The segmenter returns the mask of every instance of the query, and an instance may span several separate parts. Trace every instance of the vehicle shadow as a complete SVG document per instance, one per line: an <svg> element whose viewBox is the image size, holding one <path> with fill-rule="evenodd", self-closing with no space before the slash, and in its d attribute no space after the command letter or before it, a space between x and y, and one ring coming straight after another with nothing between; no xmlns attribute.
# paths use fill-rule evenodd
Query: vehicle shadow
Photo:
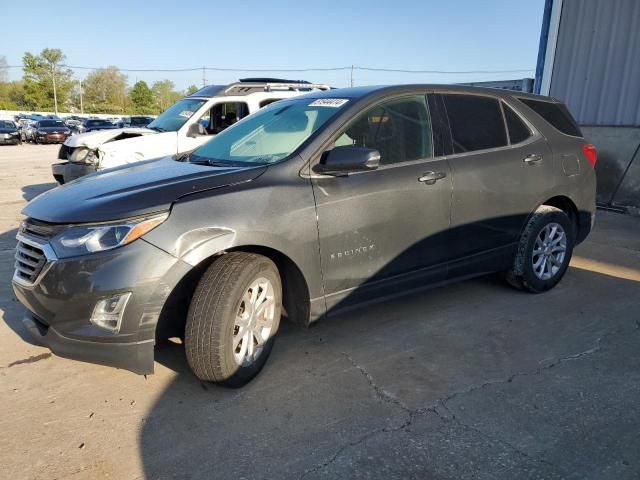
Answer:
<svg viewBox="0 0 640 480"><path fill-rule="evenodd" d="M45 183L39 184L29 185L22 187L22 194L24 199L28 202L35 198L37 196L44 192L52 189L58 186L58 184L54 182L49 183Z"/></svg>
<svg viewBox="0 0 640 480"><path fill-rule="evenodd" d="M335 459L349 457L351 449L368 449L364 442L373 436L402 430L410 417L424 414L451 395L499 379L506 379L519 372L537 372L544 363L592 349L602 336L626 323L632 310L631 301L621 305L618 299L637 294L638 281L573 266L556 289L540 296L515 291L494 275L417 293L328 318L305 330L284 322L271 357L262 373L239 391L199 381L189 371L182 345L170 342L159 346L155 355L159 364L178 373L148 413L140 434L140 449L146 478L295 478L318 473L330 465L350 465L350 459L340 464ZM446 471L445 465L420 465L420 450L406 450L400 455L392 454L393 444L381 440L385 448L365 452L366 462L359 464L357 474L367 478L385 477L373 459L384 459L384 464L394 466L397 478L415 478L414 464L429 478L433 472ZM467 439L460 439L460 449L439 460L460 465L460 455L476 455L472 429L466 431ZM439 423L429 433L426 449L454 441ZM525 457L511 451L510 461L526 470L530 465ZM595 436L604 427L595 416L584 419ZM574 445L563 446L569 466L572 449L580 451L579 439ZM548 421L563 424L564 409ZM330 478L351 478L356 472L339 472ZM488 456L499 455L497 446L483 453ZM494 424L501 425L508 419L493 418Z"/></svg>

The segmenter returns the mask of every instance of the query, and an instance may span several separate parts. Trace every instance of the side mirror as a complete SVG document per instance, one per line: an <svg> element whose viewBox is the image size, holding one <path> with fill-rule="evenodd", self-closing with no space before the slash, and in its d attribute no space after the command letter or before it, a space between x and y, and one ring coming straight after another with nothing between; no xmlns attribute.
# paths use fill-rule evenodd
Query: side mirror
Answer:
<svg viewBox="0 0 640 480"><path fill-rule="evenodd" d="M377 150L362 147L350 146L339 146L323 153L320 162L313 167L314 172L322 174L337 174L353 172L374 170L378 168L381 156Z"/></svg>
<svg viewBox="0 0 640 480"><path fill-rule="evenodd" d="M195 123L190 125L185 136L193 138L206 135L207 133L204 127L198 122Z"/></svg>

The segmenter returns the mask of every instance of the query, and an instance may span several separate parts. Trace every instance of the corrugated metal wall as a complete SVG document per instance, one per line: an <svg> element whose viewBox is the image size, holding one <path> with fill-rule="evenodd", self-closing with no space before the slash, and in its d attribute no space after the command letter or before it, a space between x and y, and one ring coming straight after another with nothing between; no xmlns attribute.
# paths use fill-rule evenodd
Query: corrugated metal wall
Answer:
<svg viewBox="0 0 640 480"><path fill-rule="evenodd" d="M611 125L640 126L640 0L564 0L561 14L557 46L549 95L564 100L580 125Z"/></svg>

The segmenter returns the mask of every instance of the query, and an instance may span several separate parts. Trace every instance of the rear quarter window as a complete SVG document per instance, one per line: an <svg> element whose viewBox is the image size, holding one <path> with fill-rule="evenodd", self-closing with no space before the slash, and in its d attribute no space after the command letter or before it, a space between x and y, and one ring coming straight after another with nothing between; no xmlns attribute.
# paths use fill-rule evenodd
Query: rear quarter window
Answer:
<svg viewBox="0 0 640 480"><path fill-rule="evenodd" d="M583 136L579 128L564 105L559 103L555 103L544 101L533 100L524 98L518 99L533 110L560 132L570 136L581 137Z"/></svg>

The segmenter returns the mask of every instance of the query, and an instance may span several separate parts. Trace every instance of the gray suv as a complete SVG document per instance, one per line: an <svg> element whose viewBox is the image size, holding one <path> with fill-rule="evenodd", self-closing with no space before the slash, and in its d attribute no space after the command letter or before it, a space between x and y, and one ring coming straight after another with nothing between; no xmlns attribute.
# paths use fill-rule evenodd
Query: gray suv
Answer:
<svg viewBox="0 0 640 480"><path fill-rule="evenodd" d="M188 362L197 378L240 387L259 372L270 353L282 317L304 325L347 308L425 287L498 271L516 288L538 293L554 287L566 272L573 248L591 232L595 210L595 148L585 140L564 105L554 99L505 91L464 87L415 85L353 88L320 92L274 103L223 132L185 158L154 160L93 174L43 194L27 205L18 238L13 286L17 298L27 309L24 320L30 331L61 356L116 366L142 374L153 372L155 340L175 336L183 338Z"/></svg>

